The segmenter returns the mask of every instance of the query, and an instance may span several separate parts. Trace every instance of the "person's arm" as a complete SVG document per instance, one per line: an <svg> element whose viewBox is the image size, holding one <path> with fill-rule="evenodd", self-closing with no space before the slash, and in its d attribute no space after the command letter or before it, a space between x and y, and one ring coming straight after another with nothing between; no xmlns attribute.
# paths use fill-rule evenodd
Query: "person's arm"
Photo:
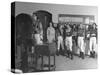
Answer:
<svg viewBox="0 0 100 75"><path fill-rule="evenodd" d="M98 30L96 28L96 43L98 43Z"/></svg>
<svg viewBox="0 0 100 75"><path fill-rule="evenodd" d="M49 28L47 28L47 39L48 41L49 33Z"/></svg>
<svg viewBox="0 0 100 75"><path fill-rule="evenodd" d="M86 39L85 36L85 28L83 31L84 43Z"/></svg>
<svg viewBox="0 0 100 75"><path fill-rule="evenodd" d="M66 32L70 32L71 29L69 25L67 25L68 30L67 28L66 31Z"/></svg>
<svg viewBox="0 0 100 75"><path fill-rule="evenodd" d="M54 30L54 42L55 40L55 28Z"/></svg>
<svg viewBox="0 0 100 75"><path fill-rule="evenodd" d="M55 35L55 41L57 41L58 34L58 30L56 30Z"/></svg>

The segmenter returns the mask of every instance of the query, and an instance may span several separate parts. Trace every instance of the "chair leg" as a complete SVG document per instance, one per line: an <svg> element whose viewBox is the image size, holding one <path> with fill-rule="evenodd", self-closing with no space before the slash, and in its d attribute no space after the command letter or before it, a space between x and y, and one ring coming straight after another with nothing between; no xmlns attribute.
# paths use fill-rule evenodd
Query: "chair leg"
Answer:
<svg viewBox="0 0 100 75"><path fill-rule="evenodd" d="M35 57L35 68L37 71L37 54Z"/></svg>
<svg viewBox="0 0 100 75"><path fill-rule="evenodd" d="M54 66L55 64L55 54L54 56Z"/></svg>
<svg viewBox="0 0 100 75"><path fill-rule="evenodd" d="M54 72L55 70L55 54L54 56Z"/></svg>
<svg viewBox="0 0 100 75"><path fill-rule="evenodd" d="M42 58L41 70L43 70L43 55Z"/></svg>
<svg viewBox="0 0 100 75"><path fill-rule="evenodd" d="M49 58L49 68L48 66L50 72L50 54L48 58Z"/></svg>

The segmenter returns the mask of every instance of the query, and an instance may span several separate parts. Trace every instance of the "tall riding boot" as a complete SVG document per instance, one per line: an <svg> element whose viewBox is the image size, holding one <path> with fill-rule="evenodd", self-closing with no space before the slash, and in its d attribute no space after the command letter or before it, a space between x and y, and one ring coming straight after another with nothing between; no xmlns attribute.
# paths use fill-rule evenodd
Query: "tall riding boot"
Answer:
<svg viewBox="0 0 100 75"><path fill-rule="evenodd" d="M65 54L65 50L63 48L62 53L63 57Z"/></svg>
<svg viewBox="0 0 100 75"><path fill-rule="evenodd" d="M67 54L69 58L70 56L70 51L68 49Z"/></svg>
<svg viewBox="0 0 100 75"><path fill-rule="evenodd" d="M84 52L82 52L82 59L84 59Z"/></svg>
<svg viewBox="0 0 100 75"><path fill-rule="evenodd" d="M67 55L67 51L66 49L64 54L67 58L68 53Z"/></svg>
<svg viewBox="0 0 100 75"><path fill-rule="evenodd" d="M80 52L80 59L82 56L82 52Z"/></svg>
<svg viewBox="0 0 100 75"><path fill-rule="evenodd" d="M70 52L71 60L73 60L73 54L71 50Z"/></svg>
<svg viewBox="0 0 100 75"><path fill-rule="evenodd" d="M95 58L95 51L93 51L93 58Z"/></svg>
<svg viewBox="0 0 100 75"><path fill-rule="evenodd" d="M93 52L91 50L90 54L90 57L93 57Z"/></svg>
<svg viewBox="0 0 100 75"><path fill-rule="evenodd" d="M56 55L59 56L59 50L57 50Z"/></svg>

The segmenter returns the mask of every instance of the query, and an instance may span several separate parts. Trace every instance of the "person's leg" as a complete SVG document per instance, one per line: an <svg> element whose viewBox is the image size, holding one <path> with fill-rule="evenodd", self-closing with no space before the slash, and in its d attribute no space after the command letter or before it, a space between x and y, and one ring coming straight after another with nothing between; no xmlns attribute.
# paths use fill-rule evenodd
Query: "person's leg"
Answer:
<svg viewBox="0 0 100 75"><path fill-rule="evenodd" d="M66 37L66 45L67 51L66 49L67 53L67 56L70 57L70 52L69 48L70 50L69 45L69 37Z"/></svg>
<svg viewBox="0 0 100 75"><path fill-rule="evenodd" d="M67 57L69 55L68 52L68 47L67 49L68 44L68 40L66 36L65 41L66 52L65 50Z"/></svg>
<svg viewBox="0 0 100 75"><path fill-rule="evenodd" d="M70 51L71 59L73 59L73 55L72 48L72 37L69 37L69 45Z"/></svg>
<svg viewBox="0 0 100 75"><path fill-rule="evenodd" d="M69 37L69 46L71 53L72 51L72 37Z"/></svg>
<svg viewBox="0 0 100 75"><path fill-rule="evenodd" d="M84 58L84 42L83 37L80 37L80 56L83 60Z"/></svg>
<svg viewBox="0 0 100 75"><path fill-rule="evenodd" d="M79 56L80 58L80 56L81 51L80 53L81 46L81 41L79 36L78 38L78 50Z"/></svg>
<svg viewBox="0 0 100 75"><path fill-rule="evenodd" d="M93 51L96 51L96 37L94 37L93 40Z"/></svg>
<svg viewBox="0 0 100 75"><path fill-rule="evenodd" d="M61 46L64 51L64 46L63 37L61 35Z"/></svg>
<svg viewBox="0 0 100 75"><path fill-rule="evenodd" d="M58 35L57 47L57 55L59 55L60 43L60 37Z"/></svg>
<svg viewBox="0 0 100 75"><path fill-rule="evenodd" d="M80 40L80 57L82 57L82 38L81 36L79 42Z"/></svg>
<svg viewBox="0 0 100 75"><path fill-rule="evenodd" d="M90 40L87 40L87 44L86 45L88 49L88 54L90 57L90 47L89 49L90 44Z"/></svg>
<svg viewBox="0 0 100 75"><path fill-rule="evenodd" d="M96 37L93 37L93 56L95 59L95 55L96 47Z"/></svg>
<svg viewBox="0 0 100 75"><path fill-rule="evenodd" d="M90 41L89 45L90 44L89 46L90 52L90 56L91 58L93 54L92 51L92 45L93 41L91 36Z"/></svg>
<svg viewBox="0 0 100 75"><path fill-rule="evenodd" d="M61 46L62 50L61 54L64 55L64 43L62 35L61 38Z"/></svg>
<svg viewBox="0 0 100 75"><path fill-rule="evenodd" d="M81 49L82 55L82 59L84 59L84 38L82 36L81 43Z"/></svg>

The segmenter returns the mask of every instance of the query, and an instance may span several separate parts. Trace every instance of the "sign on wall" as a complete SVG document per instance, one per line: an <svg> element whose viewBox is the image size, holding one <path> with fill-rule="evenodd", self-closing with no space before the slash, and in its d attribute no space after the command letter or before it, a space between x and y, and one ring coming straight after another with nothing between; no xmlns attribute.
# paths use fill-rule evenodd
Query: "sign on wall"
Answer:
<svg viewBox="0 0 100 75"><path fill-rule="evenodd" d="M64 14L59 14L58 21L60 23L64 23L68 22L73 23L79 23L90 24L90 20L94 20L94 16L92 15L76 15Z"/></svg>
<svg viewBox="0 0 100 75"><path fill-rule="evenodd" d="M83 18L79 17L59 17L59 22L83 22Z"/></svg>

